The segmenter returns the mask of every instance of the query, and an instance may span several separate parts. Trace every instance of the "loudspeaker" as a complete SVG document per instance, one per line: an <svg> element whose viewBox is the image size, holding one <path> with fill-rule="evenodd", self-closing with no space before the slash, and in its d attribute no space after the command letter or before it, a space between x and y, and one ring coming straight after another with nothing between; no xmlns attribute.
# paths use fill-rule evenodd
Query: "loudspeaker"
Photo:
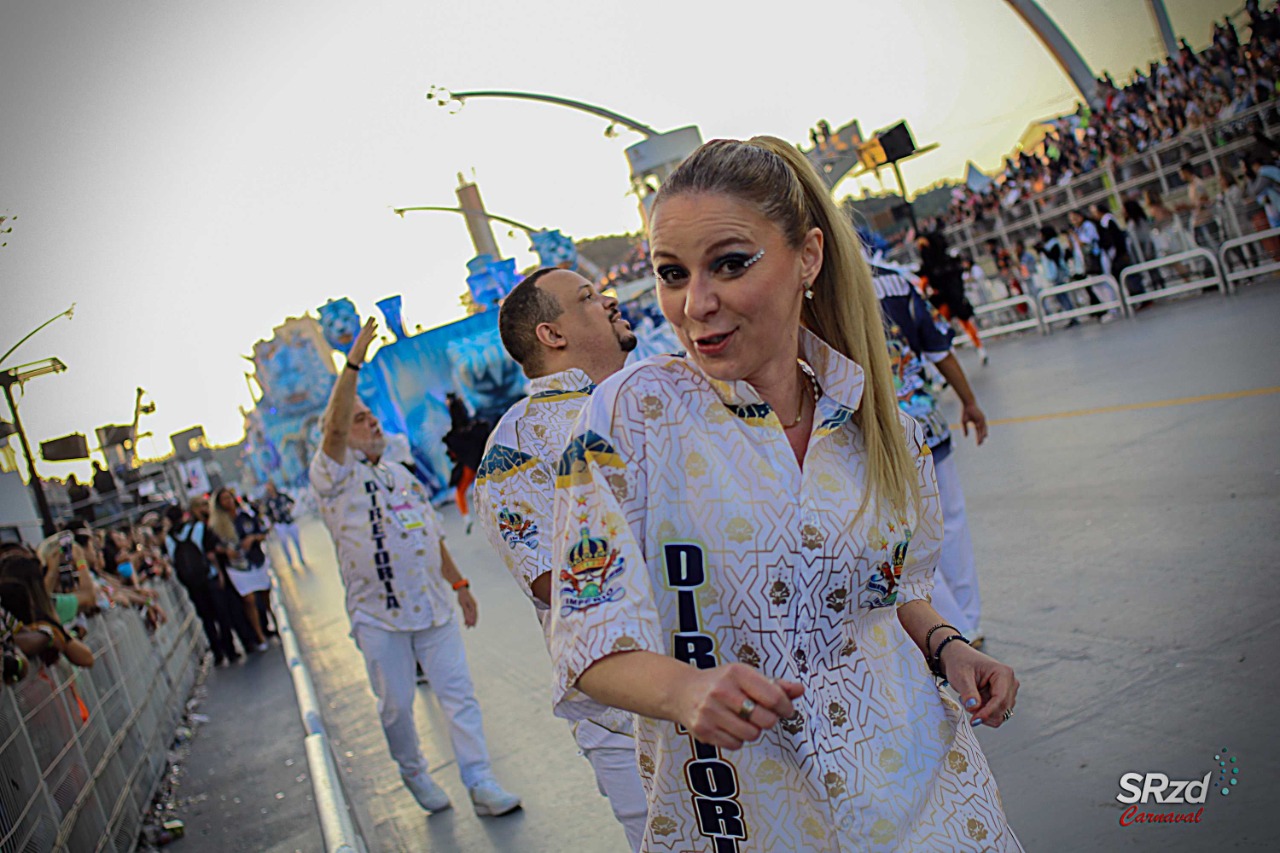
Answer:
<svg viewBox="0 0 1280 853"><path fill-rule="evenodd" d="M62 437L42 442L40 446L41 456L45 461L61 461L80 460L88 458L89 452L86 437L78 432Z"/></svg>
<svg viewBox="0 0 1280 853"><path fill-rule="evenodd" d="M96 429L96 431L100 446L104 448L124 444L132 439L132 425L107 425Z"/></svg>
<svg viewBox="0 0 1280 853"><path fill-rule="evenodd" d="M901 122L877 134L877 138L884 152L886 162L892 163L901 160L915 152L916 146L911 133L905 122Z"/></svg>

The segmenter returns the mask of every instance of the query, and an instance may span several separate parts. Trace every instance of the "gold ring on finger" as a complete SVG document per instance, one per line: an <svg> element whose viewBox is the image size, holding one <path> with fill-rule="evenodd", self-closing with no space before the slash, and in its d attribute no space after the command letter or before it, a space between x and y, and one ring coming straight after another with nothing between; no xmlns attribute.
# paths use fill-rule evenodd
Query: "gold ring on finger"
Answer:
<svg viewBox="0 0 1280 853"><path fill-rule="evenodd" d="M756 703L749 697L744 699L740 708L738 709L737 714L743 721L748 721L752 712L756 709Z"/></svg>

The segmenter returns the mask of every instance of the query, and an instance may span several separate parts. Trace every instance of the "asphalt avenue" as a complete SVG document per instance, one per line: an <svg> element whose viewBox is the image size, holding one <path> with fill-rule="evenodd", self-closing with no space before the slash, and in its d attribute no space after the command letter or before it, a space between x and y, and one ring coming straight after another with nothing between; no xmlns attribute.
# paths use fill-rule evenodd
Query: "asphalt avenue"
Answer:
<svg viewBox="0 0 1280 853"><path fill-rule="evenodd" d="M1280 787L1280 728L1274 724L1280 627L1280 443L1280 282L1243 287L1234 297L1201 296L1155 305L1136 319L993 342L985 369L967 350L960 355L993 426L983 448L956 434L956 449L979 564L987 651L1014 666L1022 683L1017 714L1006 727L977 732L996 774L1010 822L1029 851L1274 849L1280 818L1267 793ZM332 548L318 520L304 521L304 544L314 563L309 570L279 572L284 596L316 684L345 788L370 851L620 851L626 844L567 729L549 710L549 662L531 609L479 534L467 536L453 507L444 511L449 544L480 601L480 624L465 637L496 771L504 785L524 797L524 810L500 819L475 818L453 765L443 721L427 687L419 688L418 725L434 775L454 800L455 809L427 818L403 787L386 749L361 659L349 636ZM1205 804L1145 802L1136 813L1200 813L1198 821L1122 824L1121 776L1132 773L1211 781ZM270 762L285 760L280 750L229 750L212 738L197 736L192 762L216 747L218 763L249 787ZM273 736L301 758L301 725L291 705ZM258 702L289 704L291 693L262 686ZM186 849L241 849L225 842L203 846L189 828ZM295 820L281 822L278 843L299 838ZM209 684L212 693L237 670L215 670Z"/></svg>

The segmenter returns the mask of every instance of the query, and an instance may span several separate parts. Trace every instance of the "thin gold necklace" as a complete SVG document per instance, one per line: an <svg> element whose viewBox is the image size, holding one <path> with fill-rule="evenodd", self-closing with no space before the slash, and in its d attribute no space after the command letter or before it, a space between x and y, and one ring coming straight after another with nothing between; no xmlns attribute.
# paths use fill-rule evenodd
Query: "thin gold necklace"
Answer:
<svg viewBox="0 0 1280 853"><path fill-rule="evenodd" d="M800 371L802 379L798 389L798 410L795 420L788 424L783 424L784 429L790 429L799 425L803 418L804 410L805 386L808 385L812 393L815 406L819 396L819 391L816 378L801 366ZM798 366L804 364L801 360L797 359Z"/></svg>

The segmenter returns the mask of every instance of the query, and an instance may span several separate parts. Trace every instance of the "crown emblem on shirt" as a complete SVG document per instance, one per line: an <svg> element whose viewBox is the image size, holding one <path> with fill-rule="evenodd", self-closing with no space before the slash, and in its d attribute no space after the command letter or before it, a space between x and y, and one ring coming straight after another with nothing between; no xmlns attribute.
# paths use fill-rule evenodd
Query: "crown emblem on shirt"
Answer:
<svg viewBox="0 0 1280 853"><path fill-rule="evenodd" d="M521 544L535 550L538 546L537 538L538 526L533 520L527 518L519 512L504 506L498 513L497 520L499 533L512 549Z"/></svg>
<svg viewBox="0 0 1280 853"><path fill-rule="evenodd" d="M561 571L559 579L565 584L561 589L562 613L566 615L573 610L583 610L621 597L623 590L618 587L609 587L608 582L624 570L624 561L617 549L612 547L607 539L590 536L589 528L583 526L580 539L569 551L567 557L568 568Z"/></svg>
<svg viewBox="0 0 1280 853"><path fill-rule="evenodd" d="M569 561L572 572L576 575L581 576L593 574L606 570L608 565L617 555L617 550L611 550L608 541L602 538L589 536L589 529L585 527L581 530L581 540L569 551Z"/></svg>

